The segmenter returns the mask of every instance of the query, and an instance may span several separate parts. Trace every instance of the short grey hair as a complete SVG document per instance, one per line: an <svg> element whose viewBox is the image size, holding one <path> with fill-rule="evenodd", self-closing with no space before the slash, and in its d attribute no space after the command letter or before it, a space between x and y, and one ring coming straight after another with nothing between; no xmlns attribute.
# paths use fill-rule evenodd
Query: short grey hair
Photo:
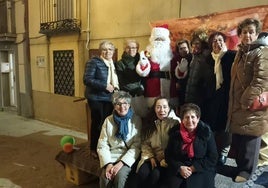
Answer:
<svg viewBox="0 0 268 188"><path fill-rule="evenodd" d="M132 98L130 94L128 92L122 91L119 91L115 92L112 96L112 102L114 106L120 99L125 99L128 104L131 104L131 98Z"/></svg>
<svg viewBox="0 0 268 188"><path fill-rule="evenodd" d="M115 46L111 41L105 40L103 41L99 44L99 51L101 51L106 45L110 45L114 52L115 50Z"/></svg>
<svg viewBox="0 0 268 188"><path fill-rule="evenodd" d="M137 40L133 39L127 39L126 41L125 39L124 45L124 49L126 49L128 47L129 43L135 43L137 47L137 51L139 48L139 42Z"/></svg>

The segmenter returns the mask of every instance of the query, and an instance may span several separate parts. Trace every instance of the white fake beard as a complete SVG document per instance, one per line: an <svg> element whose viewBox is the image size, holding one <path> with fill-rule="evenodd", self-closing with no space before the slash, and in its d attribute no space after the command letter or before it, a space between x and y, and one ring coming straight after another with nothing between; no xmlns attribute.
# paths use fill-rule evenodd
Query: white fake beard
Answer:
<svg viewBox="0 0 268 188"><path fill-rule="evenodd" d="M173 54L172 56L172 51L170 45L171 44L167 41L151 41L151 43L148 47L148 51L150 52L152 61L160 64L160 70L164 70L168 71L170 67L170 59L171 61Z"/></svg>

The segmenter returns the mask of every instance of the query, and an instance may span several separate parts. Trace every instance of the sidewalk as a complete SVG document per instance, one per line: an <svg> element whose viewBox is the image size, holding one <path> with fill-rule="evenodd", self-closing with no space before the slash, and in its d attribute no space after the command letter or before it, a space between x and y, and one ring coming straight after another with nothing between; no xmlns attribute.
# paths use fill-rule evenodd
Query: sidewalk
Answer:
<svg viewBox="0 0 268 188"><path fill-rule="evenodd" d="M87 141L87 134L63 128L35 120L24 118L13 113L5 112L0 112L0 158L1 162L0 173L0 187L7 188L73 188L78 187L83 188L87 187L98 188L97 183L90 185L76 186L66 181L64 169L54 158L61 149L59 142L63 135L72 135L77 141L77 143L82 143ZM217 174L216 179L216 188L245 188L249 187L256 188L264 188L265 186L258 185L256 182L250 181L246 183L234 183L231 178ZM260 169L264 172L262 177L259 170L253 178L253 180L258 180L259 184L264 184L265 180L267 186L268 172L267 166L265 169ZM234 164L233 160L228 159L228 164Z"/></svg>
<svg viewBox="0 0 268 188"><path fill-rule="evenodd" d="M0 112L0 159L1 163L0 168L0 187L7 188L72 188L79 187L67 181L66 180L65 171L62 165L55 160L55 157L62 149L60 145L60 140L63 135L71 135L76 139L76 143L80 143L87 142L87 134L62 128L36 120L24 118L15 114L12 112ZM81 188L89 187L88 185L86 186L78 186ZM96 183L92 187L98 187Z"/></svg>

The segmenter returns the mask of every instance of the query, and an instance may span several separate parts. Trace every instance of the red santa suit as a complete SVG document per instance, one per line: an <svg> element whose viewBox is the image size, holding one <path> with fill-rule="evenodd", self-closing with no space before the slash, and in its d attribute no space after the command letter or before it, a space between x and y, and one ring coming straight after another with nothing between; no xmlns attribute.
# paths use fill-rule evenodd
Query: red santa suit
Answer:
<svg viewBox="0 0 268 188"><path fill-rule="evenodd" d="M165 97L169 99L175 95L170 93L171 89L171 79L175 78L174 74L170 69L170 62L172 58L172 51L170 46L169 31L167 28L161 27L154 27L152 31L150 39L151 45L147 46L147 51L140 51L140 62L136 65L136 70L139 75L145 78L145 89L144 96L147 100L149 106L152 106L153 102L155 98L161 96ZM154 48L159 48L159 52L158 49L154 51ZM162 45L163 42L164 47L158 47Z"/></svg>

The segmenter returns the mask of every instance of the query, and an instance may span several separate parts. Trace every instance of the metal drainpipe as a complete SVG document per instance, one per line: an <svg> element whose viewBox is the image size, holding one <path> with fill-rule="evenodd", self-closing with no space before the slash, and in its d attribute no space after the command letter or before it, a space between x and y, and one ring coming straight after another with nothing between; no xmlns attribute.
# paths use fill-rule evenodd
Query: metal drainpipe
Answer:
<svg viewBox="0 0 268 188"><path fill-rule="evenodd" d="M181 14L182 6L182 0L180 0L179 9L179 18L181 18Z"/></svg>
<svg viewBox="0 0 268 188"><path fill-rule="evenodd" d="M28 0L24 0L25 12L24 18L25 32L24 36L25 40L24 44L25 56L25 63L24 67L25 77L25 91L26 89L25 98L27 100L24 100L22 105L25 105L25 108L22 110L21 115L27 117L32 117L34 116L33 107L32 87L31 72L30 53L29 30L29 17Z"/></svg>

